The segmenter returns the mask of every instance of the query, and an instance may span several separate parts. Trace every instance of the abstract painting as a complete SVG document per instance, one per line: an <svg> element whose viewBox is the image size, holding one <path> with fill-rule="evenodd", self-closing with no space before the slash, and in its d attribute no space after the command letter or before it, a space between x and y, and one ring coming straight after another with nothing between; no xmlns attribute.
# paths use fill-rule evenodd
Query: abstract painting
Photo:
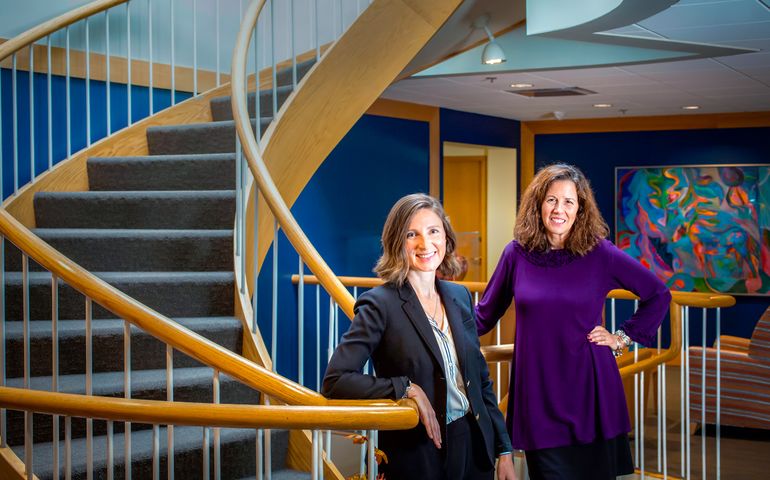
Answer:
<svg viewBox="0 0 770 480"><path fill-rule="evenodd" d="M770 165L737 165L701 166L635 167L616 167L616 245L650 269L673 291L716 292L734 295L770 295Z"/></svg>

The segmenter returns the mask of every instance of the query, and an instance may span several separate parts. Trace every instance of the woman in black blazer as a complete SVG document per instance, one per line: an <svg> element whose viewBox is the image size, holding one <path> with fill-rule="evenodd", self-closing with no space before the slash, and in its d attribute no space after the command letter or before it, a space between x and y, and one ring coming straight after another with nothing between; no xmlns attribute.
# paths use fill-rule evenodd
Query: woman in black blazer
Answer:
<svg viewBox="0 0 770 480"><path fill-rule="evenodd" d="M471 297L466 287L437 279L436 272L449 279L459 272L459 264L454 254L456 242L455 235L439 202L424 194L412 194L400 199L390 211L382 233L383 254L374 270L386 283L361 295L355 306L355 318L330 360L321 390L326 397L342 399L378 398L412 398L419 407L420 424L411 430L380 432L378 446L388 457L389 463L380 467L388 479L493 479L496 457L498 479L514 479L511 443L489 379L487 364L480 352ZM375 376L360 373L370 357L376 372Z"/></svg>

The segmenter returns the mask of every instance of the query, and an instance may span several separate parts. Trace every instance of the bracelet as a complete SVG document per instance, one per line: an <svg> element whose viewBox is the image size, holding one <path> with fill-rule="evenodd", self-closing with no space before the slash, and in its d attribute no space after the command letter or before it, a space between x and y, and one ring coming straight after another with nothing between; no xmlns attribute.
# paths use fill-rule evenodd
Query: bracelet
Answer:
<svg viewBox="0 0 770 480"><path fill-rule="evenodd" d="M403 399L407 399L408 397L409 391L411 390L412 386L411 380L409 379L407 379L407 381L405 389L403 394L401 398Z"/></svg>
<svg viewBox="0 0 770 480"><path fill-rule="evenodd" d="M620 338L620 339L616 345L616 349L612 351L615 358L620 357L624 352L624 348L630 346L632 342L630 338L626 334L623 330L617 330L612 334L614 335Z"/></svg>

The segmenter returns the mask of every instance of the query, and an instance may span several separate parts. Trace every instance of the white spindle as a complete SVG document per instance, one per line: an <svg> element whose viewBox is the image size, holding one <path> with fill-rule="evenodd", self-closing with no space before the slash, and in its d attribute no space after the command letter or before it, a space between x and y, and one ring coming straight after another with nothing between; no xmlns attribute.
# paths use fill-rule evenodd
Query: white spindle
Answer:
<svg viewBox="0 0 770 480"><path fill-rule="evenodd" d="M273 371L277 372L278 358L278 274L278 241L279 225L276 219L274 222L273 250L272 255L272 304L271 327L271 351Z"/></svg>
<svg viewBox="0 0 770 480"><path fill-rule="evenodd" d="M34 44L29 45L29 140L30 156L29 160L30 166L30 183L34 181L35 177L35 128L34 123L35 117L34 112L35 108L34 97Z"/></svg>
<svg viewBox="0 0 770 480"><path fill-rule="evenodd" d="M66 154L68 159L70 158L72 153L71 140L71 78L70 71L71 67L70 62L70 30L68 25L65 29L65 104L66 134Z"/></svg>
<svg viewBox="0 0 770 480"><path fill-rule="evenodd" d="M90 396L93 395L93 340L92 321L93 309L92 300L88 297L85 298L85 329L86 357L85 361L86 375L86 395ZM94 458L93 441L93 418L86 418L86 463L87 480L93 479L93 462Z"/></svg>
<svg viewBox="0 0 770 480"><path fill-rule="evenodd" d="M90 21L90 17L85 18L85 47L86 67L85 90L85 97L86 137L86 142L87 146L91 146L91 120L90 111L91 107L90 98Z"/></svg>
<svg viewBox="0 0 770 480"><path fill-rule="evenodd" d="M47 132L48 166L49 170L53 165L53 145L52 134L53 130L52 115L52 73L51 50L51 35L48 35L46 44L47 46L47 103Z"/></svg>
<svg viewBox="0 0 770 480"><path fill-rule="evenodd" d="M272 117L274 118L277 114L278 110L277 101L277 63L275 49L276 38L275 23L275 1L270 0L270 21L271 43L271 57L272 79Z"/></svg>
<svg viewBox="0 0 770 480"><path fill-rule="evenodd" d="M169 0L170 6L170 60L171 82L171 104L172 106L176 104L175 93L176 95L175 80L175 7L174 9L175 0Z"/></svg>
<svg viewBox="0 0 770 480"><path fill-rule="evenodd" d="M132 67L131 44L131 24L130 7L131 1L126 1L126 30L127 40L126 38L127 46L127 124L128 126L132 125L132 96L131 92L132 80Z"/></svg>
<svg viewBox="0 0 770 480"><path fill-rule="evenodd" d="M111 69L110 36L110 23L109 16L110 10L106 10L105 12L105 56L106 70L105 83L106 105L105 119L107 136L110 136L112 132L111 117Z"/></svg>
<svg viewBox="0 0 770 480"><path fill-rule="evenodd" d="M166 345L166 379L167 401L172 402L174 401L174 351L172 345ZM167 478L170 480L174 480L174 425L169 424L167 427Z"/></svg>
<svg viewBox="0 0 770 480"><path fill-rule="evenodd" d="M114 422L110 420L106 423L107 459L106 466L107 468L107 480L114 480Z"/></svg>
<svg viewBox="0 0 770 480"><path fill-rule="evenodd" d="M160 438L159 425L157 424L153 424L152 431L152 474L153 480L160 480L160 445L159 436Z"/></svg>
<svg viewBox="0 0 770 480"><path fill-rule="evenodd" d="M23 333L24 377L23 384L25 389L31 389L31 380L30 382L31 370L30 306L29 265L29 259L26 254L22 254L22 258L23 318ZM33 476L32 468L33 462L33 413L25 410L24 415L25 428L24 426L24 454L25 470L28 480L32 480Z"/></svg>
<svg viewBox="0 0 770 480"><path fill-rule="evenodd" d="M213 431L214 463L214 470L215 480L220 480L221 476L221 461L220 428L214 426ZM214 370L213 377L213 383L212 387L213 391L213 404L220 404L220 370Z"/></svg>
<svg viewBox="0 0 770 480"><path fill-rule="evenodd" d="M192 30L193 36L193 96L196 96L198 93L198 69L197 46L197 0L193 0L193 26Z"/></svg>
<svg viewBox="0 0 770 480"><path fill-rule="evenodd" d="M701 470L701 477L705 479L707 470L706 465L706 413L707 377L706 372L707 368L706 361L706 354L707 340L706 336L707 318L707 308L702 308L702 322L701 375Z"/></svg>
<svg viewBox="0 0 770 480"><path fill-rule="evenodd" d="M131 359L132 355L131 344L131 324L124 320L124 398L131 399L132 384L131 386ZM125 439L124 443L125 477L126 480L131 480L131 463L132 459L131 436L131 422L125 422L125 428L124 435Z"/></svg>
<svg viewBox="0 0 770 480"><path fill-rule="evenodd" d="M298 324L298 383L304 386L304 303L304 265L301 255L298 259L299 267L298 300L297 320Z"/></svg>
<svg viewBox="0 0 770 480"><path fill-rule="evenodd" d="M11 74L12 84L11 88L12 94L12 130L13 152L13 176L14 194L18 193L19 185L18 173L19 169L18 146L19 141L18 134L18 116L17 93L17 61L16 52L12 56L12 69Z"/></svg>
<svg viewBox="0 0 770 480"><path fill-rule="evenodd" d="M65 480L71 480L72 476L72 442L71 421L71 417L66 415L65 420Z"/></svg>
<svg viewBox="0 0 770 480"><path fill-rule="evenodd" d="M202 446L203 456L202 462L203 474L202 476L204 480L209 480L210 476L210 438L209 427L203 426L203 444Z"/></svg>
<svg viewBox="0 0 770 480"><path fill-rule="evenodd" d="M148 72L148 103L149 101L148 110L150 116L154 114L153 83L153 29L152 0L147 0L147 8L148 12L147 16L148 28Z"/></svg>
<svg viewBox="0 0 770 480"><path fill-rule="evenodd" d="M716 437L716 476L717 480L721 479L721 307L716 308L716 361L715 384L716 390L715 419Z"/></svg>

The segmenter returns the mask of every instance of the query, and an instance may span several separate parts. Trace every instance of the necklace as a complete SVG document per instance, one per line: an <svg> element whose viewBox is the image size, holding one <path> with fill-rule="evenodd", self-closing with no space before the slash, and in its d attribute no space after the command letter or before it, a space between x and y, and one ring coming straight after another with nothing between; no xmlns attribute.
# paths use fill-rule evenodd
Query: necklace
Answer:
<svg viewBox="0 0 770 480"><path fill-rule="evenodd" d="M432 316L424 306L423 309L431 321L431 322L437 324L441 330L441 325L435 320L439 313L439 296L437 292L435 294L435 302ZM438 319L443 321L443 315Z"/></svg>

